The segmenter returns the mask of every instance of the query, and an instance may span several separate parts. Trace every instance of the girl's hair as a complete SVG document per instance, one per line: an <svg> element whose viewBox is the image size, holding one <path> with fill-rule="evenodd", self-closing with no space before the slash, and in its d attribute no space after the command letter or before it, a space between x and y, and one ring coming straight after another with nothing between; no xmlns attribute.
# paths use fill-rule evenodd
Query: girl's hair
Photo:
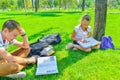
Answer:
<svg viewBox="0 0 120 80"><path fill-rule="evenodd" d="M81 21L85 20L90 21L91 19L91 17L87 14L86 14L82 17Z"/></svg>

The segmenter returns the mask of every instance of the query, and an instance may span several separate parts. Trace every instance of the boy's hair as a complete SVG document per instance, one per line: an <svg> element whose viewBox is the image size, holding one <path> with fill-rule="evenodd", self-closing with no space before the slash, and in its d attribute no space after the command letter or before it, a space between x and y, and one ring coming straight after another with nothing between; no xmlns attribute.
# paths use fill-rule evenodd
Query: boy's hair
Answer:
<svg viewBox="0 0 120 80"><path fill-rule="evenodd" d="M13 31L15 29L17 29L19 32L19 28L17 27L20 27L20 24L14 20L7 20L3 25L2 29L3 31L6 27L10 32Z"/></svg>
<svg viewBox="0 0 120 80"><path fill-rule="evenodd" d="M85 20L90 21L91 19L91 17L87 14L86 14L82 17L82 21Z"/></svg>

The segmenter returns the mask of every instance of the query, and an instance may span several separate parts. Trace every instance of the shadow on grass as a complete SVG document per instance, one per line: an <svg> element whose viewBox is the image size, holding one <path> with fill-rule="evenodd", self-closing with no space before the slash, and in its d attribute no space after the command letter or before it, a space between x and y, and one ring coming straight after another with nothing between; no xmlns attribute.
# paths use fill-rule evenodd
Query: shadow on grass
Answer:
<svg viewBox="0 0 120 80"><path fill-rule="evenodd" d="M37 16L50 17L57 17L62 16L61 13L66 14L74 14L83 13L80 11L70 11L64 12L57 11L53 12L36 12L38 13L34 12L27 12L27 14L22 12L23 13L5 13L5 15L12 16L28 16L26 15L30 16L29 15Z"/></svg>
<svg viewBox="0 0 120 80"><path fill-rule="evenodd" d="M56 45L58 46L54 48L56 48L56 54L54 55L60 56L58 55L57 55L57 51L65 50L63 51L65 52L67 52L68 56L63 58L57 62L59 73L53 76L58 76L56 77L57 79L56 80L58 79L59 80L61 76L65 75L63 73L64 69L65 69L71 66L81 60L87 56L88 56L92 53L96 52L98 50L92 50L92 51L87 53L79 50L75 51L71 50L73 49L67 50L65 51L66 45L70 42L72 42L72 40L70 40L70 34L66 33L65 35L65 32L63 36L62 36L65 40L64 41L59 44L61 45ZM60 53L64 55L65 54L67 53Z"/></svg>
<svg viewBox="0 0 120 80"><path fill-rule="evenodd" d="M37 33L30 36L28 36L28 40L31 41L33 39L38 38L36 37L42 38L47 34L44 34L48 32L52 29L54 28L49 28L47 29L46 29Z"/></svg>
<svg viewBox="0 0 120 80"><path fill-rule="evenodd" d="M0 20L9 19L15 18L13 17L3 17L1 18L0 19Z"/></svg>
<svg viewBox="0 0 120 80"><path fill-rule="evenodd" d="M41 12L37 13L33 12L28 12L27 14L23 13L6 13L7 16L30 16L28 15L36 16L49 17L58 17L62 15L54 13Z"/></svg>
<svg viewBox="0 0 120 80"><path fill-rule="evenodd" d="M68 56L61 59L62 60L57 61L57 62L59 73L57 74L46 75L42 76L37 76L36 79L39 79L37 78L41 77L41 79L47 79L47 80L51 79L55 80L59 80L61 76L64 76L63 71L67 68L71 66L79 61L87 56L89 56L92 52L96 52L98 50L94 50L92 51L87 53L79 50L77 51L73 51L72 49L68 50L65 51L65 46L70 42L71 42L70 38L70 34L66 33L62 33L62 35L63 41L59 44L55 46L54 46L56 53L53 55L57 55L55 56L59 57L59 53L58 55L57 52L60 51L64 50L64 52L67 52ZM61 54L66 55L64 54L67 54L62 52Z"/></svg>
<svg viewBox="0 0 120 80"><path fill-rule="evenodd" d="M68 56L64 58L62 58L59 62L58 60L58 65L57 63L58 67L59 73L56 80L58 80L62 77L60 76L64 76L64 73L63 73L65 69L73 65L74 64L75 64L79 61L86 57L87 56L88 56L92 53L97 51L98 50L94 50L92 51L87 53L79 50L75 51L74 51L71 49L66 52L68 52ZM68 74L72 76L74 74L70 74L68 71L67 75ZM64 53L60 53L63 54L64 56ZM82 65L81 64L81 66L82 66Z"/></svg>
<svg viewBox="0 0 120 80"><path fill-rule="evenodd" d="M59 73L58 74L54 74L41 76L35 76L35 74L36 71L37 70L33 70L35 71L34 73L33 71L33 73L28 76L32 75L31 76L31 78L34 78L35 80L39 80L40 77L41 79L42 80L52 80L50 79L55 80L60 80L60 77L63 76L64 76L63 71L67 68L71 66L87 56L89 56L92 52L96 52L96 50L92 50L94 51L88 53L78 50L79 51L74 51L71 49L67 51L66 51L68 55L69 56L65 57L58 61L57 62ZM71 42L70 38L70 34L68 33L63 32L61 33L62 35L61 34L63 41L59 44L55 46L54 45L56 53L54 55L58 56L59 58L59 54L57 54L57 51L60 51L65 50L65 46L70 42ZM47 31L51 30L53 28L49 28L47 29L42 31L36 34L29 36L30 40L31 40L36 37L41 36L38 34L47 33ZM36 68L36 65L28 65L30 66L26 68L23 70L27 70L32 68L33 67L35 68L33 69L37 69ZM4 78L0 78L2 80L8 80L8 78L2 79ZM28 78L29 77L24 78L27 80ZM64 56L64 53L60 53L63 54ZM21 80L20 78L19 80Z"/></svg>

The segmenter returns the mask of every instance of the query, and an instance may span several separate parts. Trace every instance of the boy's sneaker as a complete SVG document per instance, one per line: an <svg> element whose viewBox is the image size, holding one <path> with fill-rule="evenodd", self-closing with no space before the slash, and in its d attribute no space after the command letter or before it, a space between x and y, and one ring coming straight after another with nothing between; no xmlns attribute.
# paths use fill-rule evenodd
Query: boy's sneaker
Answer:
<svg viewBox="0 0 120 80"><path fill-rule="evenodd" d="M75 46L74 45L73 43L69 43L66 47L66 51L67 50L71 48Z"/></svg>
<svg viewBox="0 0 120 80"><path fill-rule="evenodd" d="M22 78L26 77L26 73L24 72L18 72L16 73L7 75L4 77L13 78Z"/></svg>

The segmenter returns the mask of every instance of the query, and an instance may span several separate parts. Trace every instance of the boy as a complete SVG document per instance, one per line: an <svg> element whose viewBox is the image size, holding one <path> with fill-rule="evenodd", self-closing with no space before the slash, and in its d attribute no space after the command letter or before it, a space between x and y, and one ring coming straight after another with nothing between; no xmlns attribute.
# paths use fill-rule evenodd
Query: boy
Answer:
<svg viewBox="0 0 120 80"><path fill-rule="evenodd" d="M11 78L22 78L26 76L26 73L24 72L18 72L20 71L24 68L25 68L27 64L34 63L36 62L36 57L34 56L35 57L26 58L28 55L30 50L29 46L28 39L24 30L20 25L19 23L14 20L9 20L7 21L3 24L2 31L0 31L0 76L3 76ZM20 47L20 49L15 51L14 52L10 54L11 53L7 52L7 50L9 43L10 43L16 46ZM19 35L21 35L22 39L23 37L23 42L20 42L16 40L16 37Z"/></svg>

